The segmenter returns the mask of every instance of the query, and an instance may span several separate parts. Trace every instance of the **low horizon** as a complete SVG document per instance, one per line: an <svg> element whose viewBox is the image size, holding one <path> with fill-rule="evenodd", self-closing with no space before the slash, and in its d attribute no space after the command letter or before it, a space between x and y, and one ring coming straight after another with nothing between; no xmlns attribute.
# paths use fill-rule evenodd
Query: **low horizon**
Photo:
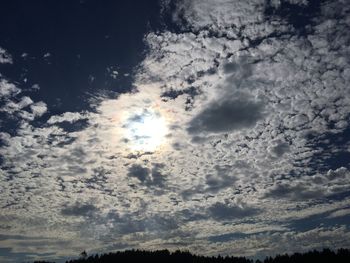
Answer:
<svg viewBox="0 0 350 263"><path fill-rule="evenodd" d="M88 254L85 250L73 259L67 259L61 262L70 263L82 263L86 262L95 263L119 262L127 260L141 260L145 261L152 260L156 262L164 262L165 259L168 262L179 262L177 261L186 262L209 262L213 263L217 262L246 263L269 263L306 262L327 262L332 261L342 263L347 263L350 259L350 250L348 249L341 248L335 251L328 248L324 248L320 250L305 251L303 252L285 253L256 258L243 257L238 255L221 255L205 256L198 254L194 254L189 251L183 250L185 251L178 250L170 251L166 249L162 250L149 250L135 249L105 253L101 254L95 253ZM47 261L38 259L33 263L57 263L54 261Z"/></svg>

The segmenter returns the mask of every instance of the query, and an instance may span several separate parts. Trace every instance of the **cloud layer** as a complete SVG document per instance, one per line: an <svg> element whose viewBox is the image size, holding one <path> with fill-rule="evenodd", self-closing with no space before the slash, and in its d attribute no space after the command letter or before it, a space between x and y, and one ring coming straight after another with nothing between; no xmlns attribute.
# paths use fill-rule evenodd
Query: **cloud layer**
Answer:
<svg viewBox="0 0 350 263"><path fill-rule="evenodd" d="M163 13L169 12L179 29L148 33L144 40L148 46L148 53L136 72L133 91L113 97L95 93L97 99L89 101L93 111L67 112L57 115L50 113L44 101L34 101L13 82L0 75L1 128L0 139L0 194L2 247L12 247L11 252L51 258L73 255L78 251L104 251L131 248L158 249L188 249L196 253L255 256L328 247L349 247L350 234L348 225L350 200L349 141L350 84L349 47L350 8L346 1L262 1L185 1L174 1L175 10L168 10L164 0ZM132 118L148 111L159 112L168 127L164 142L156 151L133 152L125 130ZM9 67L13 61L9 53L0 48L0 62ZM307 17L284 16L291 10L308 10ZM297 19L305 19L302 26Z"/></svg>

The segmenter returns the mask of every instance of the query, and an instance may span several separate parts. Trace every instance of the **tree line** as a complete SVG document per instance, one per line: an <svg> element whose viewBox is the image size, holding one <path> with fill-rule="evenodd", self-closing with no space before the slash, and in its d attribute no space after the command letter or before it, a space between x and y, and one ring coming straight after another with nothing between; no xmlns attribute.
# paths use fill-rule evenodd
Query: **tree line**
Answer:
<svg viewBox="0 0 350 263"><path fill-rule="evenodd" d="M267 257L261 261L260 259L254 260L245 257L223 256L211 256L213 257L206 256L194 255L187 251L180 251L170 252L167 250L147 251L141 250L129 250L110 253L98 255L98 254L88 256L86 252L82 252L79 259L74 259L66 261L66 263L106 263L139 262L154 262L177 263L255 263L310 263L314 262L321 263L350 263L350 249L338 249L336 252L329 249L324 249L321 251L315 250L303 253L295 253L291 255L285 254L281 255L277 255L274 257ZM36 261L33 263L53 263L55 262L40 261Z"/></svg>

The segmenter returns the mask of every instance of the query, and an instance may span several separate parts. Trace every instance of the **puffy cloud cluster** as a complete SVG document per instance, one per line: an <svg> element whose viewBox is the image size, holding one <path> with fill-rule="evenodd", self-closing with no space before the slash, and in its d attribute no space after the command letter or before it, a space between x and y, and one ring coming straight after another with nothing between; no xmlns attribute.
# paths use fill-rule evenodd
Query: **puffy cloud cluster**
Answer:
<svg viewBox="0 0 350 263"><path fill-rule="evenodd" d="M0 64L12 64L13 62L12 56L4 49L0 47Z"/></svg>
<svg viewBox="0 0 350 263"><path fill-rule="evenodd" d="M14 84L10 82L0 75L0 113L3 117L1 122L4 123L1 125L2 130L5 131L6 125L6 120L11 119L24 120L33 121L35 118L40 117L47 111L47 107L45 103L41 101L35 102L29 97L25 95L21 96L21 90Z"/></svg>

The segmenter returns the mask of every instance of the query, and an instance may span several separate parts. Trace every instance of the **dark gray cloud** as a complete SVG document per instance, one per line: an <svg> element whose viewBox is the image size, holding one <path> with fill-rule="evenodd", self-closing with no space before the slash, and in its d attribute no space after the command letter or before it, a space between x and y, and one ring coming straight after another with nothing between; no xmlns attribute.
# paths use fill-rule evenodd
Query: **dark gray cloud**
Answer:
<svg viewBox="0 0 350 263"><path fill-rule="evenodd" d="M234 184L237 180L237 178L232 175L232 170L234 169L230 166L226 166L220 167L222 166L216 166L216 174L210 174L206 175L206 177L207 191L215 193L219 191L224 188L231 187L233 187Z"/></svg>
<svg viewBox="0 0 350 263"><path fill-rule="evenodd" d="M244 80L248 79L253 73L253 69L252 64L255 60L251 57L247 56L243 56L239 58L237 58L237 61L224 63L223 68L224 73L228 75L227 82L228 85L232 84L237 87L241 87L240 86Z"/></svg>
<svg viewBox="0 0 350 263"><path fill-rule="evenodd" d="M295 184L284 182L285 183L276 184L271 188L268 191L265 195L265 197L269 197L278 199L281 198L285 198L295 200L304 200L315 199L320 198L324 196L324 192L323 189L319 188L311 189L310 187L300 184Z"/></svg>
<svg viewBox="0 0 350 263"><path fill-rule="evenodd" d="M164 164L158 163L153 163L151 169L148 168L138 164L134 164L129 168L128 173L129 176L137 178L141 183L150 186L161 186L163 185L165 180L165 176L162 172L162 170L165 166Z"/></svg>
<svg viewBox="0 0 350 263"><path fill-rule="evenodd" d="M229 205L217 202L218 203L213 204L208 210L211 216L212 217L217 220L221 221L222 220L228 220L241 219L245 217L257 215L260 212L259 209L253 208L254 207L245 206Z"/></svg>
<svg viewBox="0 0 350 263"><path fill-rule="evenodd" d="M148 215L145 208L140 210L132 213L128 213L121 215L116 212L110 212L104 217L100 217L100 222L104 224L104 223L108 222L113 224L113 234L117 236L121 235L148 231L160 233L166 231L172 230L178 228L178 218L172 215L160 213Z"/></svg>
<svg viewBox="0 0 350 263"><path fill-rule="evenodd" d="M176 217L182 221L182 222L186 222L195 221L204 220L208 218L207 214L200 213L199 211L187 209L185 209L176 213Z"/></svg>
<svg viewBox="0 0 350 263"><path fill-rule="evenodd" d="M161 163L154 163L151 171L152 173L152 184L156 185L161 186L164 184L165 180L165 176L162 172L162 171L165 167L165 165Z"/></svg>
<svg viewBox="0 0 350 263"><path fill-rule="evenodd" d="M91 204L78 204L77 202L77 204L63 208L61 211L62 214L68 216L88 216L94 213L99 210L93 205Z"/></svg>
<svg viewBox="0 0 350 263"><path fill-rule="evenodd" d="M140 182L145 182L146 180L150 180L150 169L141 165L135 164L133 164L129 169L128 174L129 176L137 178Z"/></svg>
<svg viewBox="0 0 350 263"><path fill-rule="evenodd" d="M252 127L256 124L258 120L262 119L264 115L263 112L264 106L261 101L254 101L244 97L238 98L224 99L221 101L216 101L212 103L205 109L191 120L187 129L189 133L194 134L203 132L214 133L229 132L235 130Z"/></svg>
<svg viewBox="0 0 350 263"><path fill-rule="evenodd" d="M281 157L282 155L290 150L290 147L288 143L279 143L279 144L275 146L272 148L272 152L278 157Z"/></svg>

